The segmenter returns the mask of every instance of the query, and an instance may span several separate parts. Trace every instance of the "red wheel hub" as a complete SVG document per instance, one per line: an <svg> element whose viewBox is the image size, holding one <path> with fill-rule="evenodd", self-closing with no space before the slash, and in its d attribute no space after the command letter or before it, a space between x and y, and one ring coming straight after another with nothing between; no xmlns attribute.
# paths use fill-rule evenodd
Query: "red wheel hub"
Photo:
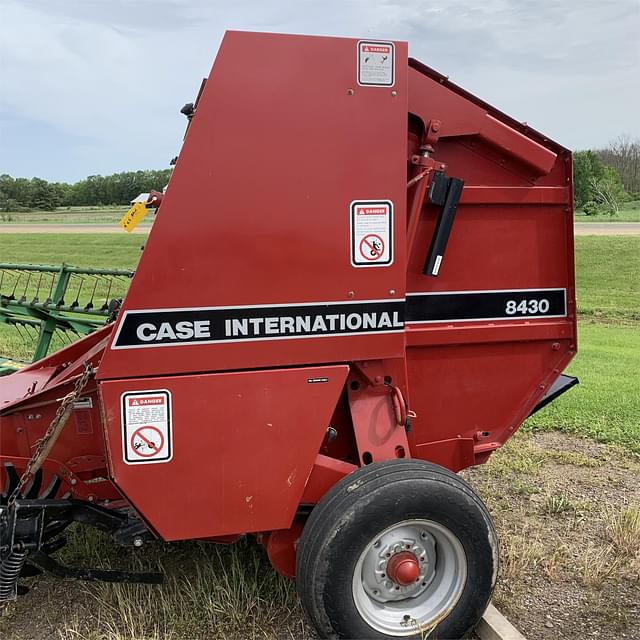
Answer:
<svg viewBox="0 0 640 640"><path fill-rule="evenodd" d="M414 554L408 551L402 551L392 556L389 560L387 566L387 576L396 584L402 586L407 586L415 582L419 578L420 572L420 566L418 560Z"/></svg>

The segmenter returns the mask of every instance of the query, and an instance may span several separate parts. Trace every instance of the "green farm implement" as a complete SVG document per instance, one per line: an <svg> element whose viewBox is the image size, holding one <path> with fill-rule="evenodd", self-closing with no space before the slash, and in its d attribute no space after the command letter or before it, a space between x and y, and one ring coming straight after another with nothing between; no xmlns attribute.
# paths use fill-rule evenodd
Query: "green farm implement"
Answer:
<svg viewBox="0 0 640 640"><path fill-rule="evenodd" d="M16 345L10 352L20 354L19 358L0 357L0 376L10 374L29 363L45 357L52 346L56 348L94 331L115 317L134 271L115 269L80 268L64 264L60 266L0 263L0 336L9 334L4 327L9 326L16 330L9 343Z"/></svg>

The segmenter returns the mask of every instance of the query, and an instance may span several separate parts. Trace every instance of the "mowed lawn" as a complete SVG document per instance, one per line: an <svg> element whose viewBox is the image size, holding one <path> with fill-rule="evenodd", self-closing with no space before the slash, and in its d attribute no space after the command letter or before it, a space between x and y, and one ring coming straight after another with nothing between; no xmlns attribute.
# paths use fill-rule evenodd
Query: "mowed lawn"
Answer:
<svg viewBox="0 0 640 640"><path fill-rule="evenodd" d="M525 428L544 430L556 429L592 437L602 441L620 444L640 453L640 236L584 236L576 238L576 264L579 317L579 352L567 372L580 378L580 384L529 420ZM23 262L57 264L63 261L78 266L135 268L145 236L114 235L34 234L10 234L0 237L0 262ZM2 327L0 334L0 354L15 357L24 356L21 340L8 327Z"/></svg>
<svg viewBox="0 0 640 640"><path fill-rule="evenodd" d="M121 268L132 269L138 264L142 246L146 240L146 235L132 235L124 233L120 235L102 234L40 234L36 233L16 234L3 234L0 238L0 263L24 263L57 265L63 262L79 267Z"/></svg>
<svg viewBox="0 0 640 640"><path fill-rule="evenodd" d="M633 324L640 322L640 236L581 236L576 238L577 307L579 315L600 321Z"/></svg>
<svg viewBox="0 0 640 640"><path fill-rule="evenodd" d="M575 210L575 222L584 222L640 222L640 202L639 200L622 203L620 210L616 215L611 216L605 213L598 215L587 216L582 210Z"/></svg>
<svg viewBox="0 0 640 640"><path fill-rule="evenodd" d="M636 452L640 452L640 238L632 236L583 236L576 238L576 260L577 304L580 320L579 327L578 354L566 372L578 377L581 383L527 421L527 428L550 430L555 429L586 435L602 441L621 444Z"/></svg>
<svg viewBox="0 0 640 640"><path fill-rule="evenodd" d="M580 383L527 421L525 428L539 430L559 430L588 436L600 441L620 444L640 454L640 323L635 326L621 326L582 321L579 326L578 354L566 372L579 378Z"/></svg>
<svg viewBox="0 0 640 640"><path fill-rule="evenodd" d="M77 267L114 268L135 269L138 262L142 246L146 240L146 235L70 234L0 234L0 263L26 263L50 265L59 265L64 262ZM0 355L27 361L32 356L34 348L34 333L23 330L19 331L0 322ZM109 298L123 296L128 284L125 278L113 282L113 289L109 289ZM105 300L107 283L101 282L96 294L95 305L100 306ZM0 278L4 283L0 293L9 295L14 280L0 273ZM69 336L56 333L52 343L54 348L59 348L69 340ZM92 279L88 278L83 290L82 305L88 301L87 296L92 291ZM79 281L76 277L70 284L69 295L74 299ZM47 276L40 292L40 300L45 297L51 280ZM32 277L27 297L37 295L34 286L39 280ZM20 296L25 292L20 285L17 292ZM21 283L27 281L23 276Z"/></svg>
<svg viewBox="0 0 640 640"><path fill-rule="evenodd" d="M76 206L72 207L62 207L52 211L45 211L37 210L26 212L4 212L0 214L0 223L13 224L94 224L117 223L127 210L129 206L101 206L89 207Z"/></svg>

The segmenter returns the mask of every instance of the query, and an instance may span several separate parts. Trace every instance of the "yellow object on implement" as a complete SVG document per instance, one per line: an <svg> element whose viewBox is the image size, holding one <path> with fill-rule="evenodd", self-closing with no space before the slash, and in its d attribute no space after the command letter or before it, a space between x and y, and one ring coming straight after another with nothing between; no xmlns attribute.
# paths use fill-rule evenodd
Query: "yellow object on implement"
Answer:
<svg viewBox="0 0 640 640"><path fill-rule="evenodd" d="M121 219L118 224L127 232L132 232L135 228L146 215L149 210L146 205L146 202L134 202L134 203Z"/></svg>

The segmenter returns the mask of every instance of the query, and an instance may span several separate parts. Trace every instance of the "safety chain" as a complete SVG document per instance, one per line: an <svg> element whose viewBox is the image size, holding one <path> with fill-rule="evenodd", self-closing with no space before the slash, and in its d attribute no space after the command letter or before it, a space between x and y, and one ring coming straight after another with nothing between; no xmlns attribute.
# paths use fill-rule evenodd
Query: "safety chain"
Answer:
<svg viewBox="0 0 640 640"><path fill-rule="evenodd" d="M18 484L8 500L8 507L13 506L27 484L35 475L50 452L68 419L75 403L86 386L93 372L92 364L85 362L83 374L76 380L73 390L63 397L55 415L42 438L36 444L35 450L19 480Z"/></svg>

